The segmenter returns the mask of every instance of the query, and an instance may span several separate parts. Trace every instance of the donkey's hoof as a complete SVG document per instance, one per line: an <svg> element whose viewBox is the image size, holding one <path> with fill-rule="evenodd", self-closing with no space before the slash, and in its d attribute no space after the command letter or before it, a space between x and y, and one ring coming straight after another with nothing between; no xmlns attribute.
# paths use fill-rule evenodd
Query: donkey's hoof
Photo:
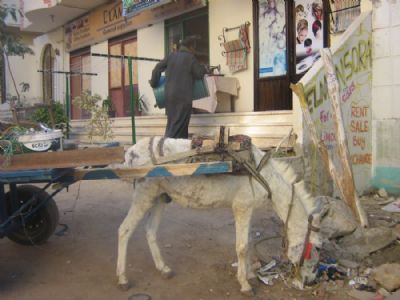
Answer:
<svg viewBox="0 0 400 300"><path fill-rule="evenodd" d="M118 288L122 291L128 291L131 287L132 286L128 283L118 283Z"/></svg>
<svg viewBox="0 0 400 300"><path fill-rule="evenodd" d="M175 273L172 270L168 269L170 270L161 271L161 275L163 279L169 279L173 277L174 277Z"/></svg>
<svg viewBox="0 0 400 300"><path fill-rule="evenodd" d="M254 293L253 289L249 289L251 290L242 290L241 293L249 297L254 297L255 295L255 291Z"/></svg>

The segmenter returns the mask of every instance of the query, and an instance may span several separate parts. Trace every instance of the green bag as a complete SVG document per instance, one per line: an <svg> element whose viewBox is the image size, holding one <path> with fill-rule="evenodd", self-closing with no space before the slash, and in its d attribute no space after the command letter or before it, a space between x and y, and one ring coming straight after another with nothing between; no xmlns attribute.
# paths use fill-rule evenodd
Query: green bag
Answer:
<svg viewBox="0 0 400 300"><path fill-rule="evenodd" d="M155 96L156 102L155 107L161 108L159 109L165 108L165 76L161 76L158 84L156 88L152 88ZM209 92L207 86L207 85L204 79L199 79L201 80L195 80L193 88L193 95L192 99L194 100L198 100L202 98L207 97L209 96Z"/></svg>

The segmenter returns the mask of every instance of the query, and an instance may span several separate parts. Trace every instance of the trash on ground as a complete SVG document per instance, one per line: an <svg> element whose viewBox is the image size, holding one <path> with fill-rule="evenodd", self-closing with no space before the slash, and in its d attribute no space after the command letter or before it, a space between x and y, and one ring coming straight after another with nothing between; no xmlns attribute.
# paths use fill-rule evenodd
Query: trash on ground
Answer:
<svg viewBox="0 0 400 300"><path fill-rule="evenodd" d="M265 265L261 267L258 271L258 273L262 275L266 275L268 271L269 271L277 265L277 262L274 258L272 261Z"/></svg>
<svg viewBox="0 0 400 300"><path fill-rule="evenodd" d="M356 277L354 278L349 281L349 285L351 286L360 285L368 285L368 278L366 277Z"/></svg>
<svg viewBox="0 0 400 300"><path fill-rule="evenodd" d="M267 275L264 276L258 273L257 276L264 284L269 285L273 285L273 281L274 279L278 279L279 278L279 274L275 274Z"/></svg>
<svg viewBox="0 0 400 300"><path fill-rule="evenodd" d="M383 207L382 206L382 210L384 210L390 212L396 212L396 213L400 212L400 199L398 199L395 201L390 203Z"/></svg>

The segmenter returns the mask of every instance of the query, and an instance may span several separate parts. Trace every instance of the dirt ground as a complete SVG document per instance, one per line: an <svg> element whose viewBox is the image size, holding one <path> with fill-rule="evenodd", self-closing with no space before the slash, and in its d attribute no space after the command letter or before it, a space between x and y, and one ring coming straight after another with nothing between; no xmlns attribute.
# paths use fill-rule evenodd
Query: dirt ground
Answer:
<svg viewBox="0 0 400 300"><path fill-rule="evenodd" d="M4 300L91 299L124 299L137 300L133 295L140 294L148 294L153 299L169 300L182 299L252 299L240 294L235 274L236 269L231 264L236 261L234 227L233 215L229 209L199 210L184 209L173 203L168 205L159 231L159 242L166 261L176 274L172 279L164 280L155 268L145 238L144 227L142 223L131 239L128 257L128 276L133 284L132 288L125 292L119 290L116 285L117 229L126 214L131 202L132 186L125 182L108 180L77 183L55 197L60 211L60 223L55 234L42 246L22 246L5 239L0 240L0 299ZM272 209L256 212L253 219L252 238L257 250L253 252L253 257L268 260L272 257L280 254L280 238L257 242L280 234L281 224ZM349 299L345 292L346 288L332 288L330 292L314 297L311 290L300 291L288 287L281 281L269 287L255 280L254 285L256 293L255 299Z"/></svg>

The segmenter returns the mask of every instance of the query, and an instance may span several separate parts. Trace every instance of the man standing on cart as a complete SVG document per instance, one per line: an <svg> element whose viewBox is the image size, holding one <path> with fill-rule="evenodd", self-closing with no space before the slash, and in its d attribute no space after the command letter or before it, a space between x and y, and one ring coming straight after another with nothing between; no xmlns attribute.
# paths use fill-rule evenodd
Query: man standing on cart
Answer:
<svg viewBox="0 0 400 300"><path fill-rule="evenodd" d="M196 47L196 42L199 38L196 36L188 36L182 42L178 51L172 53L157 64L153 70L150 84L154 89L158 84L161 74L164 70L166 75L165 90L165 104L167 119L167 125L165 133L165 137L172 138L188 138L188 129L192 110L193 88L195 79L202 79L207 72L206 67L200 64L194 55L194 51Z"/></svg>

